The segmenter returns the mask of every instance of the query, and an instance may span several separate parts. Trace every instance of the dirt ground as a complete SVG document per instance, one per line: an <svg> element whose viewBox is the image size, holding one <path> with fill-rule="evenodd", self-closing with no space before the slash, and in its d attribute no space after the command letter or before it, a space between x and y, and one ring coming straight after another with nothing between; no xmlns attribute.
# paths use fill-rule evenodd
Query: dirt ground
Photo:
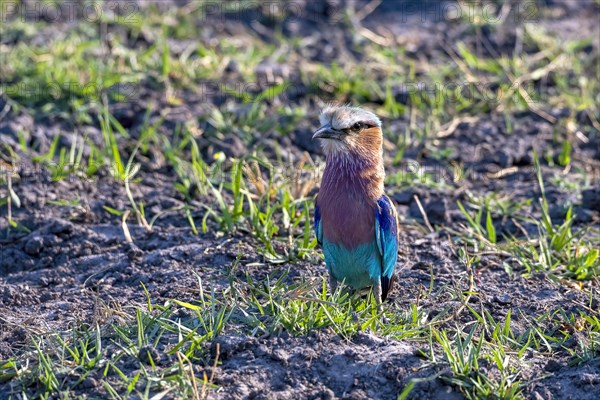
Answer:
<svg viewBox="0 0 600 400"><path fill-rule="evenodd" d="M209 220L209 232L191 236L187 219L168 212L158 218L151 233L130 221L129 228L135 244L125 242L119 217L107 213L103 206L119 209L128 208L126 189L104 170L90 180L75 176L56 182L32 159L47 152L55 135L61 135L60 145L69 148L76 132L84 132L95 144L104 141L96 123L75 127L68 121L31 115L27 110L11 111L0 119L0 140L18 149L20 132L28 132L28 153L20 154L19 177L13 184L22 204L13 210L13 218L30 232L10 228L4 217L0 221L0 360L19 356L34 335L106 320L108 309L126 308L147 303L141 281L156 304L175 298L188 302L198 294L198 274L206 288L226 289L232 264L237 264L236 276L259 278L289 270L287 281L324 276L324 262L299 261L291 265L270 265L257 249L261 244L243 231L227 235L218 234L218 226ZM468 286L468 274L455 251L452 232L467 223L456 202L465 202L470 194L496 193L517 200L536 199L523 208L533 215L541 215L537 200L540 196L532 153L557 157L561 149L556 145L553 124L531 111L482 114L471 120L460 122L452 133L427 146L408 146L400 163L392 166L396 150L389 146L385 149L388 175L404 171L408 174L414 161L447 184L434 187L391 187L387 189L401 217L401 250L398 265L399 284L390 295L394 307L408 309L430 284L434 273L433 289ZM362 398L394 399L410 380L421 377L408 398L421 399L460 399L464 396L442 376L449 376L448 370L433 364L419 353L423 343L385 338L365 331L347 340L329 330L318 330L306 336L295 336L286 332L256 337L232 327L219 335L220 359L213 382L222 388L213 394L217 399ZM475 309L486 308L496 320L502 320L511 309L513 330L523 333L529 326L529 318L560 309L574 313L598 308L598 299L572 285L552 280L543 272L524 277L522 267L502 254L484 254L475 274L478 295L471 300ZM588 173L590 188L582 195L560 187L560 182L551 179L560 168L541 162L551 216L563 219L569 205L574 205L575 227L600 227L600 132L590 128L587 142L573 141L572 169L562 175L565 182ZM524 357L528 366L520 378L528 383L523 393L530 399L600 399L600 358L573 366L569 352L565 350L548 359L544 354L531 352ZM311 131L317 127L320 105L314 102L312 95L299 92L294 102L305 105L306 116L288 136L281 138L275 130L246 144L232 133L217 141L201 137L198 142L205 156L220 150L229 156L240 157L251 148L260 148L274 159L278 140L288 161L297 162L306 151L319 163L324 162L319 148L310 141ZM459 25L445 20L424 22L412 14L401 25L398 20L406 16L386 2L362 22L375 31L387 30L408 42L409 57L434 59L442 50L440 43L475 40ZM143 110L150 102L153 120L164 117L163 132L169 134L178 122L206 114L207 102L218 106L224 101L219 95L199 96L182 92L183 104L171 105L149 83L137 102L111 105L111 112L136 139L144 122ZM139 180L132 185L136 196L143 197L145 208L150 215L183 205L185 200L173 185L173 170L158 154L143 159ZM560 37L592 37L589 51L598 54L598 3L547 1L554 11L543 20ZM319 47L305 49L307 57L329 63L352 49L347 31L306 19L294 19L283 26L284 31L310 34ZM206 28L212 35L257 34L245 18L232 18ZM536 226L530 223L515 224L512 219L494 219L497 235L536 235ZM456 307L458 300L443 289L437 296L423 297L421 305L430 309L430 318L447 306ZM508 25L488 34L497 50L515 48L515 27ZM592 127L587 114L566 108L546 109L558 121L576 114L581 126ZM271 73L283 70L291 81L299 81L299 64L264 66ZM411 124L406 118L386 118L385 130L403 133ZM435 232L429 232L413 195L417 195ZM452 162L465 166L465 176L453 180ZM473 322L473 315L463 311L452 324ZM57 200L80 198L77 206L56 206ZM93 379L83 393L104 389ZM441 162L437 150L453 150L448 157ZM191 212L195 221L202 221L203 208ZM0 382L0 399L9 388L10 382ZM503 177L493 175L506 170L513 171ZM313 4L314 13L327 12ZM214 201L198 196L197 203ZM0 111L7 104L0 96ZM6 215L6 205L0 208L0 215ZM235 80L236 70L226 73Z"/></svg>

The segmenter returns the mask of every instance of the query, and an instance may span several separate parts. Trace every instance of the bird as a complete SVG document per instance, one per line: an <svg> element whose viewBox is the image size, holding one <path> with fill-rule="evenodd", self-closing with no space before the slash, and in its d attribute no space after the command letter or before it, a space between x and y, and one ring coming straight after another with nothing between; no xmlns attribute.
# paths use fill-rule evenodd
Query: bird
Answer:
<svg viewBox="0 0 600 400"><path fill-rule="evenodd" d="M372 286L375 299L379 308L386 299L395 282L394 274L398 253L398 216L394 204L384 192L383 136L380 119L373 113L362 108L343 105L328 105L322 110L319 118L321 127L313 133L312 140L319 139L326 159L320 187L315 202L314 229L317 240L322 249L329 276L330 291L335 292L339 281L357 290Z"/></svg>

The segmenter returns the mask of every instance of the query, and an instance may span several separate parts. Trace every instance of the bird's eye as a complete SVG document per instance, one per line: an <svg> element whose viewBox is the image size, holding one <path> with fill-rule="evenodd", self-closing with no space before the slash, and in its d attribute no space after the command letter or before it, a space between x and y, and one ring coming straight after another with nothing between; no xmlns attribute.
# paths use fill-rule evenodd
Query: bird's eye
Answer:
<svg viewBox="0 0 600 400"><path fill-rule="evenodd" d="M352 126L352 130L355 131L359 131L363 129L364 128L364 124L361 122L357 122Z"/></svg>

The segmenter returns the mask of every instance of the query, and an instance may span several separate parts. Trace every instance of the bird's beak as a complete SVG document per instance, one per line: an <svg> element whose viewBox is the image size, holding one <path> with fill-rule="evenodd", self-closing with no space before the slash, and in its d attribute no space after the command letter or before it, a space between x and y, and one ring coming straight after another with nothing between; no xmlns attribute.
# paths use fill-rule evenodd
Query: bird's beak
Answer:
<svg viewBox="0 0 600 400"><path fill-rule="evenodd" d="M312 137L313 140L318 138L325 139L339 139L340 132L332 128L331 125L328 124L321 127L316 131L314 133Z"/></svg>

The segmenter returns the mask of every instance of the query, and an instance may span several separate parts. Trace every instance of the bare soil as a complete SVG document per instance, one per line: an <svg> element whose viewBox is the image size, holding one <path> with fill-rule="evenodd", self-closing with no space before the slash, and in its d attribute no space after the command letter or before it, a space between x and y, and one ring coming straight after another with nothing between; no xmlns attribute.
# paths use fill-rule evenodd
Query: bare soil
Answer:
<svg viewBox="0 0 600 400"><path fill-rule="evenodd" d="M323 276L326 267L300 261L292 265L270 266L256 250L260 244L243 232L221 237L213 225L207 234L191 235L186 218L168 213L158 219L152 232L129 223L135 245L125 242L119 218L104 211L103 206L124 210L128 205L124 188L105 171L90 181L75 176L56 182L31 161L33 156L46 153L55 135L62 135L61 146L70 147L69 138L78 130L99 143L103 140L96 125L74 127L67 121L45 118L23 112L11 113L0 120L0 139L18 149L18 131L30 132L27 145L34 152L21 155L20 178L13 183L23 205L14 211L14 219L29 229L29 233L9 228L4 217L0 221L0 360L17 356L34 334L105 320L107 309L146 303L141 281L157 304L170 299L192 300L198 293L197 273L207 287L222 288L228 286L227 272L236 258L239 276L263 277L270 272L291 270L286 279ZM466 222L456 205L457 200L465 201L467 193L496 193L518 199L537 199L540 195L533 165L533 152L558 156L560 149L553 140L553 125L532 112L481 115L476 121L461 123L451 135L437 140L435 146L408 147L400 166L387 165L388 175L406 169L414 161L437 174L447 174L447 188L412 187L404 189L388 188L402 218L402 246L398 267L399 284L391 294L392 303L409 306L430 283L433 270L435 288L467 285L467 272L453 250L451 230ZM222 358L215 375L215 383L223 388L215 396L220 399L361 398L394 399L411 378L449 375L447 371L433 366L416 351L421 347L414 342L385 339L364 331L348 341L325 329L299 338L285 332L260 339L228 329L218 338ZM476 273L477 295L472 305L485 307L499 321L512 309L513 329L522 332L528 328L526 318L561 308L572 313L586 308L590 297L570 285L556 283L543 274L525 278L519 266L501 255L484 255ZM572 366L566 350L550 360L539 354L527 354L526 396L533 399L598 399L600 395L600 360ZM574 165L564 178L583 170L592 176L592 187L583 198L548 181L547 194L555 217L565 216L568 204L574 204L578 226L599 224L600 133L593 130L588 143L573 142ZM197 99L191 93L181 106L166 105L163 94L148 86L138 104L112 104L111 111L131 133L133 144L143 122L140 111L150 100L155 119L162 110L165 133L180 121L206 114L205 100L219 104L220 97ZM158 156L142 161L141 180L132 186L136 196L142 197L150 215L184 203L173 187L173 172ZM260 146L269 154L272 139L280 141L289 160L299 160L305 150L322 163L320 151L310 140L310 131L316 127L319 108L306 93L293 101L306 104L308 118L290 136L280 139L275 132L255 139L250 148ZM441 40L470 39L469 33L447 21L434 22L432 28L413 19L407 22L415 54L435 59ZM295 18L285 29L312 33L327 51L307 52L307 56L329 62L348 50L349 33L326 26L330 35L318 30L319 22ZM416 385L409 398L452 399L463 398L456 388L435 377ZM558 33L587 15L598 16L597 4L574 8L559 2L555 7L559 17L547 17L546 24L557 24ZM247 149L236 136L222 140L198 139L205 155L220 149L231 156L243 156ZM385 6L365 18L364 25L404 30ZM519 236L536 233L533 225L517 226L510 219L493 221L499 234ZM216 33L253 30L244 20L234 19L211 29ZM515 47L510 32L496 31L489 34L498 49ZM431 234L414 226L425 223L413 196L418 194L431 224L442 228ZM459 185L454 185L448 161L462 163L468 172ZM442 295L430 304L432 316L448 305L459 305L450 295ZM405 131L406 119L383 121L389 131ZM49 201L79 197L81 206L69 207L53 205ZM545 110L560 120L578 112L574 109ZM454 149L449 160L440 161L431 149ZM597 23L577 34L598 38ZM518 172L490 179L495 172L517 166ZM104 391L93 379L83 392ZM298 65L286 67L292 80L300 73ZM543 161L544 176L550 177L556 169ZM592 124L583 113L577 118L584 127ZM469 323L473 316L464 312L458 320ZM533 200L529 211L539 214L539 204ZM198 210L192 216L199 222L204 214ZM395 150L385 149L390 162ZM512 122L512 132L507 132L507 118ZM509 276L503 262L514 270ZM6 207L0 207L0 215L6 216ZM589 51L598 52L597 42ZM0 383L0 394L8 383Z"/></svg>

